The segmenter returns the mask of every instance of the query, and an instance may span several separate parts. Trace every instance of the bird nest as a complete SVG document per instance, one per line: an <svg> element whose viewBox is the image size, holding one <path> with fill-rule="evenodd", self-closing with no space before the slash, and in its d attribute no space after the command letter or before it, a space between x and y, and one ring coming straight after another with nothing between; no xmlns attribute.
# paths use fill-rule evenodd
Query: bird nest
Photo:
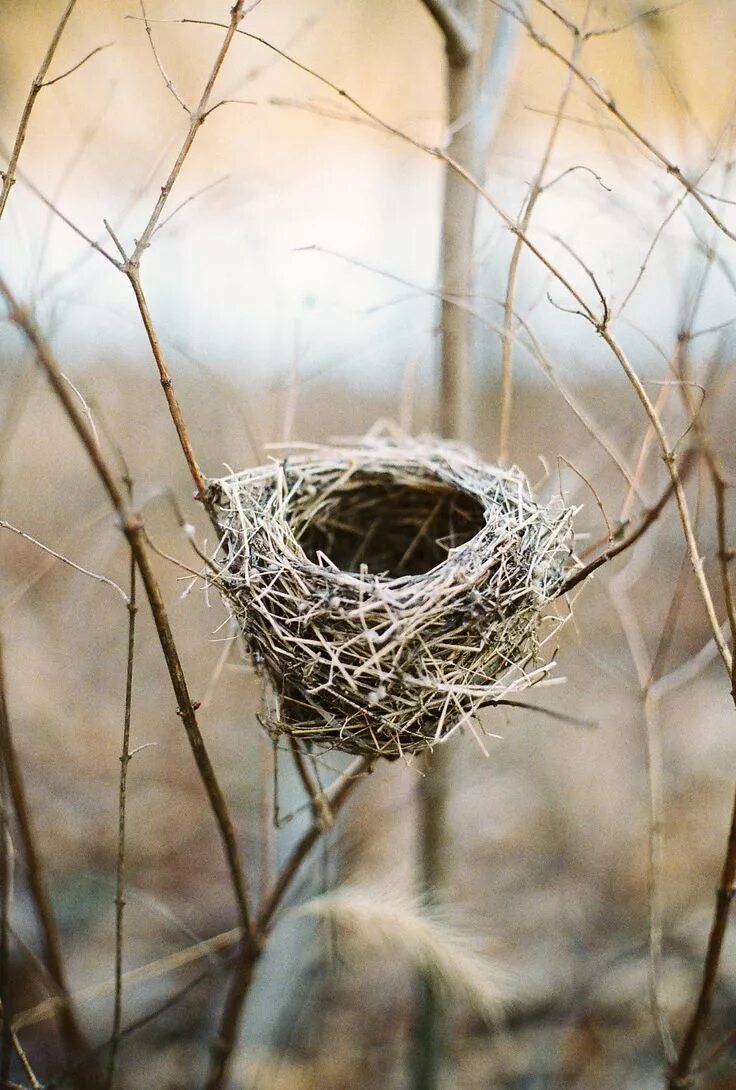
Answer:
<svg viewBox="0 0 736 1090"><path fill-rule="evenodd" d="M394 757L433 748L463 724L472 725L479 710L535 683L549 671L540 651L562 621L548 606L561 592L564 562L571 558L572 511L559 504L548 508L536 502L521 471L485 465L467 447L434 439L416 440L380 435L343 447L314 447L260 467L209 482L209 496L222 532L218 556L218 583L256 665L270 681L274 696L263 722L270 732L353 753Z"/></svg>

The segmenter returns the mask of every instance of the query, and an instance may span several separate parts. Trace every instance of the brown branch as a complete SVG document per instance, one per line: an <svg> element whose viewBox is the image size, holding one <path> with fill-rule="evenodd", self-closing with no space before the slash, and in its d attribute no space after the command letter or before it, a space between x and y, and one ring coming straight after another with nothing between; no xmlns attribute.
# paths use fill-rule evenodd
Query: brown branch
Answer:
<svg viewBox="0 0 736 1090"><path fill-rule="evenodd" d="M4 278L0 274L0 293L6 300L11 321L22 331L35 352L37 360L82 444L120 520L120 527L133 552L151 610L177 704L177 714L181 719L219 831L244 932L250 934L250 921L245 882L239 851L228 807L209 757L196 718L196 707L192 702L160 589L145 545L143 524L139 516L133 512L64 379L47 343L29 314L16 300Z"/></svg>
<svg viewBox="0 0 736 1090"><path fill-rule="evenodd" d="M37 1077L16 1032L10 1027L10 1035L14 1049L23 1068L32 1090L45 1090Z"/></svg>
<svg viewBox="0 0 736 1090"><path fill-rule="evenodd" d="M690 1072L700 1037L707 1023L712 1005L719 968L722 949L729 919L731 904L736 893L736 799L735 795L725 856L716 897L716 905L710 932L700 989L694 1011L688 1024L682 1044L668 1083L670 1090L676 1090L690 1083Z"/></svg>
<svg viewBox="0 0 736 1090"><path fill-rule="evenodd" d="M732 901L736 892L736 796L735 792L729 831L703 969L699 993L675 1062L671 1070L669 1084L671 1090L686 1085L690 1080L694 1060L701 1036L706 1027L712 1006ZM726 481L700 413L694 410L692 392L688 380L686 338L680 338L680 375L685 380L682 385L683 398L692 415L693 424L714 490L716 506L716 523L719 566L731 640L732 655L731 678L731 695L736 705L736 603L730 569L730 551L727 536Z"/></svg>
<svg viewBox="0 0 736 1090"><path fill-rule="evenodd" d="M156 65L164 81L165 85L181 108L191 117L191 113L188 107L177 91L172 81L166 72L159 56L153 36L153 31L144 6L143 0L139 0L139 4L149 43Z"/></svg>
<svg viewBox="0 0 736 1090"><path fill-rule="evenodd" d="M252 981L255 968L263 948L263 939L267 934L273 918L302 864L323 832L323 826L316 820L292 850L281 870L272 889L266 897L255 924L255 932L260 941L243 947L234 970L222 1014L218 1034L212 1046L210 1066L204 1090L222 1090L226 1083L244 1004ZM362 776L372 770L372 758L362 758L354 774L345 774L326 794L332 814L337 814Z"/></svg>
<svg viewBox="0 0 736 1090"><path fill-rule="evenodd" d="M0 219L4 212L11 189L14 184L17 165L26 136L30 117L37 97L41 90L49 67L77 0L69 0L63 12L30 90L23 109L15 141L9 159L8 165L3 174L2 186L0 190Z"/></svg>
<svg viewBox="0 0 736 1090"><path fill-rule="evenodd" d="M205 86L197 106L190 114L190 123L187 133L167 178L161 189L154 208L130 258L130 264L135 267L139 264L142 255L149 245L154 232L162 214L170 193L178 177L185 160L200 128L205 121L212 91L238 27L244 16L244 0L237 0L231 10L229 23L225 27L226 33L206 81Z"/></svg>
<svg viewBox="0 0 736 1090"><path fill-rule="evenodd" d="M245 0L236 0L230 12L230 21L196 108L191 111L179 96L162 67L153 39L150 23L142 3L143 20L156 63L168 88L189 116L189 125L186 135L141 235L135 244L132 254L127 257L117 238L113 238L123 258L121 269L130 282L155 362L174 426L200 501L207 504L205 481L197 461L179 403L174 391L173 384L151 316L140 278L140 261L158 227L167 201L199 130L208 116L212 91L239 25L245 15L244 6Z"/></svg>
<svg viewBox="0 0 736 1090"><path fill-rule="evenodd" d="M79 1026L74 1008L70 999L60 937L47 889L43 866L37 846L21 768L15 750L6 695L2 649L0 642L0 755L15 815L20 843L27 870L29 889L42 938L44 965L62 1000L59 1009L59 1029L70 1062L77 1061L88 1053L89 1047ZM79 1068L79 1086L91 1089L97 1084L94 1071L87 1064ZM9 1012L7 996L3 995L5 1012ZM9 985L8 974L3 973L4 982ZM6 1017L2 1025L10 1025L10 1017ZM4 843L6 830L3 823L2 834ZM3 883L6 893L10 884Z"/></svg>
<svg viewBox="0 0 736 1090"><path fill-rule="evenodd" d="M633 546L659 517L675 491L675 484L671 479L656 503L645 511L638 525L630 533L613 544L591 562L568 577L559 594L565 594L572 590L602 566ZM694 460L690 452L684 459L680 472L681 479L685 479Z"/></svg>
<svg viewBox="0 0 736 1090"><path fill-rule="evenodd" d="M49 87L59 82L75 72L94 56L116 44L113 42L109 42L94 48L85 55L82 59L66 70L57 76L44 82L41 87Z"/></svg>
<svg viewBox="0 0 736 1090"><path fill-rule="evenodd" d="M127 778L128 766L131 759L130 744L133 678L137 608L136 601L136 560L131 549L130 564L128 610L128 633L122 747L120 759L120 770L118 804L118 839L116 873L115 920L115 952L114 969L115 981L113 1021L106 1085L108 1090L112 1090L122 1021L123 930L125 897L125 865ZM132 492L132 485L128 477L128 491Z"/></svg>
<svg viewBox="0 0 736 1090"><path fill-rule="evenodd" d="M142 288L138 266L129 264L123 268L132 287L153 356L158 370L160 381L186 462L197 490L197 496L202 502L206 502L206 487L204 477L199 467L178 400L174 391L172 378L167 366Z"/></svg>
<svg viewBox="0 0 736 1090"><path fill-rule="evenodd" d="M612 96L604 90L551 42L536 30L528 17L521 10L508 7L496 0L490 0L498 7L518 20L538 47L548 52L569 69L578 81L582 83L596 99L634 138L687 192L722 233L735 242L736 234L727 227L708 202L701 195L696 185L686 177L680 167L654 145L649 139L618 107ZM579 33L579 28L573 27L573 33Z"/></svg>
<svg viewBox="0 0 736 1090"><path fill-rule="evenodd" d="M306 793L310 801L315 823L321 826L323 830L332 827L334 819L328 803L323 791L314 783L306 764L305 756L301 749L298 741L294 738L290 738L289 743L296 770Z"/></svg>

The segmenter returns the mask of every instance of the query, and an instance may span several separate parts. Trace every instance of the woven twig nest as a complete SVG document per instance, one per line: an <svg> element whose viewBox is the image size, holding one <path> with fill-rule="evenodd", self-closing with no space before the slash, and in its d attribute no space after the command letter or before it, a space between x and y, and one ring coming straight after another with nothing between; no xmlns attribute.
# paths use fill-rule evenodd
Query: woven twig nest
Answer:
<svg viewBox="0 0 736 1090"><path fill-rule="evenodd" d="M218 583L255 662L270 681L275 699L264 723L270 731L353 753L393 757L430 748L475 717L478 710L534 683L547 672L540 660L543 620L561 621L548 607L562 587L564 562L571 557L571 509L537 504L521 471L490 466L458 443L380 436L349 446L312 448L263 466L209 482L210 496L221 527Z"/></svg>

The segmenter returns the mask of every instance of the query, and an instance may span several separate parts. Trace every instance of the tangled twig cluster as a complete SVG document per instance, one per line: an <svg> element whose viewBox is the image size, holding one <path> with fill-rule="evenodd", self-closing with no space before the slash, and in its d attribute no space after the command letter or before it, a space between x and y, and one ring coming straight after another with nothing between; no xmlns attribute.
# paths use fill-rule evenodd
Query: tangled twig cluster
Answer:
<svg viewBox="0 0 736 1090"><path fill-rule="evenodd" d="M394 757L434 747L462 724L471 724L479 709L531 685L545 675L550 666L540 662L542 620L560 624L560 617L546 608L561 590L564 562L571 557L571 509L538 505L521 471L484 465L467 447L434 439L417 440L380 434L345 447L316 447L261 467L209 482L209 494L222 530L218 581L255 662L271 681L276 705L264 719L268 730L354 753Z"/></svg>

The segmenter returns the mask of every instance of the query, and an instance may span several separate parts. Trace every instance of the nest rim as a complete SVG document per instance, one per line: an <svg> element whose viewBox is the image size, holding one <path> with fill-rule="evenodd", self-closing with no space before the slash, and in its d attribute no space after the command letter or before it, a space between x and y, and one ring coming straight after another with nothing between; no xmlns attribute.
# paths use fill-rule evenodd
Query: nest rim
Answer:
<svg viewBox="0 0 736 1090"><path fill-rule="evenodd" d="M527 669L539 652L536 636L547 605L558 595L563 568L560 556L571 557L572 509L552 510L536 501L520 470L489 466L461 445L433 439L390 441L381 436L346 447L320 447L207 483L222 527L220 587L255 662L271 683L276 706L261 718L269 734L306 740L322 748L391 758L432 748L472 721L481 707L539 681L548 667ZM427 483L448 495L471 500L483 523L425 571L397 575L361 567L357 572L337 565L323 549L313 559L302 544L303 531L314 524L307 510L300 527L298 503L319 496L325 507L343 484L361 475L385 475L400 489L426 490ZM382 623L393 620L398 636L384 656L391 659L391 685L384 685L382 670L371 676L372 660L381 663L360 612L366 594L370 603L364 610ZM475 605L508 637L507 660L500 644L490 657L481 637L476 647L464 648L457 632L466 624L468 644L475 638ZM422 624L422 606L435 623L427 654L435 673L413 669L421 656L401 643L410 641L413 621ZM492 584L505 555L515 561L515 579L494 599ZM274 587L282 599L263 606ZM438 667L432 648L449 656ZM304 634L296 665L289 661ZM518 521L509 518L513 503L518 503ZM314 652L315 631L325 648ZM361 681L368 674L376 684L371 687ZM394 691L407 683L404 697ZM387 687L393 690L387 713ZM356 657L355 645L367 644ZM352 622L345 614L352 605Z"/></svg>

